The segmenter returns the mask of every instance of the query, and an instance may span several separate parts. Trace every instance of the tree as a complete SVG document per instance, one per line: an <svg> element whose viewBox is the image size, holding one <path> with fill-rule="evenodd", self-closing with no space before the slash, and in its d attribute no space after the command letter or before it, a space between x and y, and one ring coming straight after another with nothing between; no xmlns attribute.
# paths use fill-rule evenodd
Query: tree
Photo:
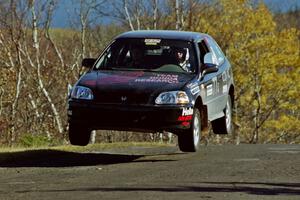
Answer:
<svg viewBox="0 0 300 200"><path fill-rule="evenodd" d="M281 106L287 104L298 105L298 103L288 101L293 97L293 92L297 86L293 79L299 66L299 33L296 29L291 29L278 32L272 15L263 3L253 6L250 1L236 0L221 1L217 5L202 12L199 16L200 20L194 30L198 31L203 30L214 36L224 49L233 65L236 84L236 104L238 108L238 114L242 128L242 132L245 138L250 142L255 143L259 141L259 136L264 141L270 133L266 125L270 120L276 120L273 116ZM280 112L281 115L288 116L288 113ZM271 133L276 135L279 133Z"/></svg>
<svg viewBox="0 0 300 200"><path fill-rule="evenodd" d="M0 143L7 143L13 145L25 135L38 136L45 136L49 141L56 137L60 140L65 133L67 125L66 110L67 83L73 83L78 79L81 69L81 59L86 56L95 57L116 35L127 30L150 29L177 29L208 33L216 39L228 57L233 66L236 85L235 92L236 118L240 126L241 139L251 142L270 142L299 143L300 127L300 109L299 96L300 84L299 77L300 69L299 40L300 36L297 18L299 10L273 15L263 3L258 4L250 0L225 0L205 1L183 0L169 1L154 0L150 1L142 0L122 0L110 1L102 0L74 1L75 9L70 14L70 18L74 19L72 29L54 29L51 25L51 21L56 8L61 5L61 1L53 0L38 1L30 0L22 1L16 0L0 1L0 133ZM157 140L146 135L141 136L133 133L118 133L110 131L98 136L105 141ZM102 23L102 17L109 17L112 23L108 25ZM282 19L286 21L283 27Z"/></svg>
<svg viewBox="0 0 300 200"><path fill-rule="evenodd" d="M55 2L51 0L42 2L28 1L17 1L11 0L9 4L5 4L8 14L1 20L1 27L8 27L0 30L0 46L4 51L0 63L4 63L5 68L0 67L1 73L5 74L4 78L1 77L1 90L6 93L3 104L3 111L0 117L2 123L10 123L2 130L6 136L6 142L12 145L20 137L24 134L46 134L50 140L54 135L58 135L62 136L64 123L60 111L64 109L66 105L60 103L65 100L66 92L60 93L53 91L63 91L64 85L60 84L63 80L64 73L59 73L64 70L64 63L61 51L57 47L50 36L49 29L50 12ZM56 62L53 58L54 55L60 57L60 62ZM54 74L57 76L49 76L49 74ZM46 11L46 17L42 15Z"/></svg>

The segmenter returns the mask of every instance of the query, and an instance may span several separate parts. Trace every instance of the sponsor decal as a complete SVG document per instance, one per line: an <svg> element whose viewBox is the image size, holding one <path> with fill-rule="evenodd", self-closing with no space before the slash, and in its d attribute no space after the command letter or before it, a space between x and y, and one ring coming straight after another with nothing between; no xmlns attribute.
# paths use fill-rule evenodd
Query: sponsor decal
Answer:
<svg viewBox="0 0 300 200"><path fill-rule="evenodd" d="M223 93L225 93L229 90L228 89L227 85L223 85Z"/></svg>
<svg viewBox="0 0 300 200"><path fill-rule="evenodd" d="M197 83L190 83L186 86L191 89L192 88L196 87L197 85Z"/></svg>
<svg viewBox="0 0 300 200"><path fill-rule="evenodd" d="M192 115L187 115L189 116L179 116L177 120L180 121L187 121L192 120Z"/></svg>
<svg viewBox="0 0 300 200"><path fill-rule="evenodd" d="M193 115L193 108L189 107L191 108L183 108L182 112L182 116L186 116Z"/></svg>
<svg viewBox="0 0 300 200"><path fill-rule="evenodd" d="M206 87L206 92L207 96L211 96L213 93L213 89L212 84L208 85Z"/></svg>
<svg viewBox="0 0 300 200"><path fill-rule="evenodd" d="M178 75L162 74L157 74L156 76L152 76L144 78L139 78L135 80L135 82L148 83L176 83L180 82L178 80Z"/></svg>
<svg viewBox="0 0 300 200"><path fill-rule="evenodd" d="M145 39L145 41L144 41L146 45L156 45L161 42L161 39Z"/></svg>
<svg viewBox="0 0 300 200"><path fill-rule="evenodd" d="M111 84L127 83L131 81L133 81L138 77L142 76L145 73L143 72L124 72L122 73L109 75L105 75L101 77L100 78L98 82L99 85L104 84L104 85Z"/></svg>
<svg viewBox="0 0 300 200"><path fill-rule="evenodd" d="M181 123L183 127L184 125L186 127L190 125L190 122L184 121Z"/></svg>
<svg viewBox="0 0 300 200"><path fill-rule="evenodd" d="M227 75L229 79L230 77L230 70L225 71L227 72Z"/></svg>
<svg viewBox="0 0 300 200"><path fill-rule="evenodd" d="M194 95L200 92L200 90L199 86L197 86L191 89L191 93Z"/></svg>
<svg viewBox="0 0 300 200"><path fill-rule="evenodd" d="M222 78L223 82L226 82L227 80L227 75L226 71L222 73Z"/></svg>
<svg viewBox="0 0 300 200"><path fill-rule="evenodd" d="M215 93L215 92L218 93L219 93L219 83L217 77L213 77L212 80L212 82L213 86L211 91L211 95Z"/></svg>

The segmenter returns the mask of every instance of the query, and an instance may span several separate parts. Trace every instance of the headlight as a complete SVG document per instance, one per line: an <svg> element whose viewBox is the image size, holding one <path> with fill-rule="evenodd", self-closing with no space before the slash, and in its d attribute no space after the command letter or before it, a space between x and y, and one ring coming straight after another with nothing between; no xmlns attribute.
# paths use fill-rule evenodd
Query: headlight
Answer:
<svg viewBox="0 0 300 200"><path fill-rule="evenodd" d="M90 89L86 87L81 86L77 86L72 89L71 98L78 99L92 100L94 98L91 89Z"/></svg>
<svg viewBox="0 0 300 200"><path fill-rule="evenodd" d="M164 92L162 93L156 98L155 103L158 104L187 104L189 103L189 99L187 95L184 91L172 91L170 92Z"/></svg>

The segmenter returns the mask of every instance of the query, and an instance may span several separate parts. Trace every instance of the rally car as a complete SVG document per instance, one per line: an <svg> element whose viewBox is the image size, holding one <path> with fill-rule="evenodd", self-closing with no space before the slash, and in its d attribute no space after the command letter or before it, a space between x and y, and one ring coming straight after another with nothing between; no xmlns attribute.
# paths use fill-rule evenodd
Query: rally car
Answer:
<svg viewBox="0 0 300 200"><path fill-rule="evenodd" d="M233 131L232 120L232 109L234 101L234 84L231 66L228 60L214 39L210 35L193 32L175 31L130 31L117 36L105 49L97 59L87 58L82 61L82 66L89 68L88 72L83 75L73 87L68 100L69 141L74 145L88 145L92 130L114 130L148 132L159 132L166 131L177 135L180 150L186 152L194 152L198 150L202 131L208 128L208 123L211 123L214 133L219 134L228 134Z"/></svg>

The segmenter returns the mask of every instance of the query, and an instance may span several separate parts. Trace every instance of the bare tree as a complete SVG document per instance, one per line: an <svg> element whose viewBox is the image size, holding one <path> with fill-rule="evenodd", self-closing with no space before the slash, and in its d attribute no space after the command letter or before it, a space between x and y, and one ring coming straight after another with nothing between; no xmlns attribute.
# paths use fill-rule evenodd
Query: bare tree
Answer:
<svg viewBox="0 0 300 200"><path fill-rule="evenodd" d="M54 49L57 56L61 64L61 68L62 67L65 65L63 56L61 51L55 43L51 35L49 29L50 31L50 26L52 19L53 12L57 3L57 0L50 0L48 5L46 14L45 31L45 36L48 40Z"/></svg>
<svg viewBox="0 0 300 200"><path fill-rule="evenodd" d="M153 14L153 29L157 29L157 24L158 10L158 0L152 0Z"/></svg>
<svg viewBox="0 0 300 200"><path fill-rule="evenodd" d="M128 5L127 0L123 0L124 9L126 18L131 29L132 30L136 30L134 28L130 14L128 10Z"/></svg>
<svg viewBox="0 0 300 200"><path fill-rule="evenodd" d="M42 80L41 67L42 67L40 61L40 47L38 39L38 35L37 20L35 8L35 0L31 0L29 3L30 8L32 17L32 36L33 46L35 50L36 67L38 82L40 88L43 94L46 98L50 106L54 116L58 130L59 134L62 134L63 132L63 128L61 118L57 110L56 106L53 101L50 95L44 85L43 78Z"/></svg>
<svg viewBox="0 0 300 200"><path fill-rule="evenodd" d="M18 21L17 10L16 2L13 0L10 1L11 17L11 23L10 27L11 41L13 42L17 55L17 64L13 61L11 56L9 56L11 65L15 70L16 74L16 81L15 92L13 102L11 105L11 110L10 123L11 121L10 130L10 134L9 134L7 139L10 145L11 145L15 142L16 136L15 130L16 122L15 117L16 119L17 108L19 101L22 87L23 65L23 61L21 56L20 47L19 37L21 37L21 33L23 29L22 24L22 22ZM18 24L19 31L17 34L16 29L17 31L16 26ZM8 53L8 55L11 55L11 53ZM22 17L19 18L22 20Z"/></svg>
<svg viewBox="0 0 300 200"><path fill-rule="evenodd" d="M149 1L141 0L130 0L132 1L124 0L114 1L111 4L112 10L110 13L106 13L105 15L111 17L116 20L120 22L131 30L149 29L151 27L157 27L158 17L158 0L154 0L150 2Z"/></svg>
<svg viewBox="0 0 300 200"><path fill-rule="evenodd" d="M180 30L180 19L179 4L179 0L176 0L175 3L175 9L176 23L176 30Z"/></svg>

